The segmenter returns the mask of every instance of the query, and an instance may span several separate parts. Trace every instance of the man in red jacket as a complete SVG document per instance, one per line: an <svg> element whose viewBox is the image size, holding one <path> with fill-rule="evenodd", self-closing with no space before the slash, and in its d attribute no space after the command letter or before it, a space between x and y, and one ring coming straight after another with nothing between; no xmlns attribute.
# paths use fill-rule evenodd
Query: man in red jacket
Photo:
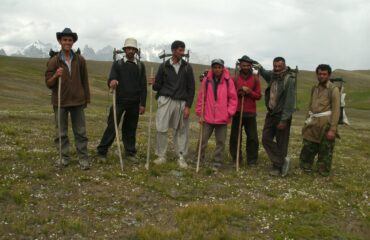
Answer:
<svg viewBox="0 0 370 240"><path fill-rule="evenodd" d="M261 98L261 90L258 75L253 74L252 67L253 60L245 55L242 58L238 59L240 66L240 74L234 81L237 93L238 93L238 104L237 111L233 118L232 123L229 147L230 153L234 161L236 161L240 114L242 114L242 129L244 125L244 130L247 136L246 148L247 164L250 166L257 164L259 144L257 129L256 114L256 101ZM241 102L244 95L244 102L242 112L241 109ZM240 159L242 159L241 148L240 149ZM242 134L239 135L242 139Z"/></svg>

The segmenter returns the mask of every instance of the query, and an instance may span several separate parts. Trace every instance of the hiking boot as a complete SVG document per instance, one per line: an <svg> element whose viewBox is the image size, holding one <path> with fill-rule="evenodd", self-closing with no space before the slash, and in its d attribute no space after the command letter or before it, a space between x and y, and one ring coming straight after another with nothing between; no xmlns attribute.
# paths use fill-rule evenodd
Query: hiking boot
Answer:
<svg viewBox="0 0 370 240"><path fill-rule="evenodd" d="M99 163L103 163L107 162L107 156L103 154L98 153L96 156L97 162Z"/></svg>
<svg viewBox="0 0 370 240"><path fill-rule="evenodd" d="M166 159L164 157L160 157L158 158L153 161L156 165L160 165L166 163Z"/></svg>
<svg viewBox="0 0 370 240"><path fill-rule="evenodd" d="M288 172L290 164L290 158L286 157L285 157L283 165L281 169L281 176L284 177L288 174Z"/></svg>
<svg viewBox="0 0 370 240"><path fill-rule="evenodd" d="M185 160L183 156L181 155L178 160L178 164L180 168L187 169L188 167L188 165Z"/></svg>
<svg viewBox="0 0 370 240"><path fill-rule="evenodd" d="M280 176L281 174L281 170L278 168L273 168L269 173L270 176Z"/></svg>
<svg viewBox="0 0 370 240"><path fill-rule="evenodd" d="M79 162L81 170L89 170L90 169L90 165L88 160L80 160L80 162Z"/></svg>

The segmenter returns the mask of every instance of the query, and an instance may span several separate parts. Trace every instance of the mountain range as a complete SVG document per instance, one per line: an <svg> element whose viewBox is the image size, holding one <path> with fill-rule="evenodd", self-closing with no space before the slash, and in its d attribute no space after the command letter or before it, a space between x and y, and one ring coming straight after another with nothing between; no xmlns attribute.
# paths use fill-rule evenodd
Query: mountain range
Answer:
<svg viewBox="0 0 370 240"><path fill-rule="evenodd" d="M34 42L25 46L25 47L18 49L15 53L10 55L11 56L25 57L38 58L48 58L50 49L52 49L55 51L60 49L58 45L49 43L44 43L38 40ZM81 53L87 60L109 61L113 61L113 52L114 48L112 46L108 45L102 48L103 49L95 50L92 46L86 45L81 49ZM150 45L146 45L141 47L141 59L145 61L154 62L161 62L162 60L158 58L158 54L164 50L167 52L171 52L167 45L158 45L152 44ZM208 64L210 60L208 56L200 54L195 52L191 52L191 62L196 63L204 64ZM5 51L1 47L0 51L0 55L7 55ZM120 56L117 57L120 58Z"/></svg>

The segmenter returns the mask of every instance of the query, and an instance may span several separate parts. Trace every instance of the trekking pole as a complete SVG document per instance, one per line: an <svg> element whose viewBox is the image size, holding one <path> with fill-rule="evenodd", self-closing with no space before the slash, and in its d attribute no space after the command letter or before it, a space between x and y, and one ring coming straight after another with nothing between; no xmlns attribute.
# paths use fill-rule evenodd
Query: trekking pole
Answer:
<svg viewBox="0 0 370 240"><path fill-rule="evenodd" d="M62 151L61 134L61 116L60 112L61 108L61 90L62 80L61 75L58 79L58 111L57 115L58 121L58 129L59 151L59 165L62 166Z"/></svg>
<svg viewBox="0 0 370 240"><path fill-rule="evenodd" d="M240 115L238 129L238 136L237 149L236 166L236 170L238 173L239 169L239 163L240 153L241 137L241 132L242 120L244 104L244 94L242 97L241 104Z"/></svg>
<svg viewBox="0 0 370 240"><path fill-rule="evenodd" d="M119 156L121 168L122 172L123 170L123 162L121 150L119 134L117 120L116 102L116 89L111 89L111 91L113 94L113 110L114 124L116 136L116 140Z"/></svg>
<svg viewBox="0 0 370 240"><path fill-rule="evenodd" d="M147 157L145 167L148 171L149 169L150 151L151 141L151 133L152 115L152 99L153 91L151 86L150 88L150 92L149 111L149 115L148 132L148 136L147 153ZM154 71L152 66L151 69L150 78L153 78Z"/></svg>
<svg viewBox="0 0 370 240"><path fill-rule="evenodd" d="M203 136L203 131L204 119L203 119L205 103L205 90L203 89L202 103L201 110L201 115L200 130L199 137L198 154L196 170L197 174L199 171L199 169L201 154L202 140ZM202 87L202 82L201 85Z"/></svg>

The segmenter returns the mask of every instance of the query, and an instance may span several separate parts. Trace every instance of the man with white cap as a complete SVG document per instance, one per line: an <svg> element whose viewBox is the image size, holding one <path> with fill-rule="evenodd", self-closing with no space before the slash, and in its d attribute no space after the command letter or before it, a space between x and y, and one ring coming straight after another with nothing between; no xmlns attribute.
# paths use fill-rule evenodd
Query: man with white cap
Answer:
<svg viewBox="0 0 370 240"><path fill-rule="evenodd" d="M138 161L136 157L136 131L140 114L144 114L147 94L146 80L145 65L134 57L138 53L137 40L133 38L126 38L123 49L125 54L125 57L113 63L108 80L108 87L112 89L116 89L116 108L118 124L123 114L124 114L122 126L122 139L124 146L126 159L136 162ZM106 159L108 150L115 138L115 132L113 112L113 106L112 106L108 117L107 126L97 150L97 158L103 163Z"/></svg>

